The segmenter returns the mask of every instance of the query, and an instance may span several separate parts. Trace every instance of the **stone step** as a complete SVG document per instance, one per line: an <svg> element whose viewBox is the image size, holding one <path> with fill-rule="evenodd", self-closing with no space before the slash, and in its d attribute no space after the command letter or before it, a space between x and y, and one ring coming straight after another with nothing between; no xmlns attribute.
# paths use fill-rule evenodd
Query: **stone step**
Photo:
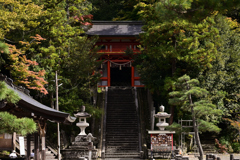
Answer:
<svg viewBox="0 0 240 160"><path fill-rule="evenodd" d="M123 152L125 152L127 154L126 152L131 153L138 153L138 149L124 148L125 147L121 148L106 148L106 153L111 154L117 154Z"/></svg>
<svg viewBox="0 0 240 160"><path fill-rule="evenodd" d="M118 135L108 135L107 133L106 138L110 139L114 138L117 139L129 139L130 142L133 138L133 140L138 140L138 134L137 134L130 136L124 136L120 134Z"/></svg>
<svg viewBox="0 0 240 160"><path fill-rule="evenodd" d="M108 95L118 95L125 94L132 95L133 94L132 90L116 90L112 91L114 90L109 90L108 93Z"/></svg>
<svg viewBox="0 0 240 160"><path fill-rule="evenodd" d="M133 152L138 153L138 148L134 148L124 147L114 147L116 148L112 147L108 147L107 149L106 147L106 150L109 154L111 151L111 154L125 152Z"/></svg>
<svg viewBox="0 0 240 160"><path fill-rule="evenodd" d="M109 144L113 143L122 144L136 144L139 142L136 140L130 140L116 139L112 139L114 140L110 140L105 143Z"/></svg>
<svg viewBox="0 0 240 160"><path fill-rule="evenodd" d="M118 109L120 110L116 109L107 109L107 110L108 115L112 115L108 113L110 113L115 114L113 113L118 114L123 114L124 113L125 114L126 113L134 115L136 115L136 108L132 109L131 110L129 109L120 109L122 110Z"/></svg>
<svg viewBox="0 0 240 160"><path fill-rule="evenodd" d="M107 105L108 109L109 107L120 108L126 108L126 109L130 108L135 107L135 103L133 102L124 102L120 101L122 102L109 102L107 103L108 107Z"/></svg>
<svg viewBox="0 0 240 160"><path fill-rule="evenodd" d="M115 118L111 119L110 115L109 117L108 115L107 120L112 120L110 121L109 121L105 124L120 124L124 125L129 124L137 124L137 117L135 117L131 118L131 119L129 122L127 118L121 119L120 120L121 116L120 118Z"/></svg>
<svg viewBox="0 0 240 160"><path fill-rule="evenodd" d="M135 118L137 118L136 114L126 114L128 113L124 114L115 112L111 113L108 113L107 118L112 118L114 120L131 119L135 121L137 121L137 119ZM118 117L113 117L116 116Z"/></svg>
<svg viewBox="0 0 240 160"><path fill-rule="evenodd" d="M108 158L139 158L140 156L140 154L138 153L130 153L126 154L125 152L121 154L118 153L114 154L110 154L106 153L105 157Z"/></svg>
<svg viewBox="0 0 240 160"><path fill-rule="evenodd" d="M108 138L108 142L106 143L116 143L114 142L118 143L123 142L138 143L138 138L129 139L125 138L127 139L119 138L114 138L116 137L112 138Z"/></svg>
<svg viewBox="0 0 240 160"><path fill-rule="evenodd" d="M122 118L119 120L124 119L131 118L135 118L136 120L137 115L136 117L136 113L128 112L129 113L125 112L126 113L118 112L113 112L111 113L112 112L108 113L107 118L110 117L114 118L113 119L117 119ZM119 118L115 118L112 116L116 116Z"/></svg>
<svg viewBox="0 0 240 160"><path fill-rule="evenodd" d="M116 112L111 111L113 112L108 112L107 114L107 118L112 118L114 120L120 120L124 119L133 118L133 120L137 121L136 117L137 119L137 116L136 111L123 112L119 111L121 112L115 111ZM119 116L116 118L114 118L114 116Z"/></svg>
<svg viewBox="0 0 240 160"><path fill-rule="evenodd" d="M137 117L135 116L136 117L132 117L132 121L130 121L126 122L126 119L122 119L121 117L121 119L113 118L112 121L108 121L105 123L109 124L113 122L116 123L122 123L135 124L137 123ZM110 116L107 116L107 118L110 118Z"/></svg>
<svg viewBox="0 0 240 160"><path fill-rule="evenodd" d="M108 123L106 126L108 127L106 128L121 128L119 129L126 128L124 129L128 128L132 128L135 127L137 129L138 124L131 124L125 123L125 126L123 122L123 124L118 123L120 122L116 123L117 122L114 123L113 121L112 123Z"/></svg>
<svg viewBox="0 0 240 160"><path fill-rule="evenodd" d="M46 153L46 160L57 160L57 158L54 154L48 147L47 145L46 150L47 148Z"/></svg>
<svg viewBox="0 0 240 160"><path fill-rule="evenodd" d="M107 132L106 137L109 138L113 137L120 138L132 138L137 136L138 138L138 134L136 133L129 135L121 134L117 134L109 132Z"/></svg>
<svg viewBox="0 0 240 160"><path fill-rule="evenodd" d="M126 121L126 119L113 119L112 121L108 121L107 124L117 124L115 123L120 124L124 124L122 125L131 124L137 124L137 119L135 116L132 121Z"/></svg>
<svg viewBox="0 0 240 160"><path fill-rule="evenodd" d="M47 160L52 159L56 159L56 157L52 155L46 155L46 158Z"/></svg>
<svg viewBox="0 0 240 160"><path fill-rule="evenodd" d="M136 108L135 104L130 104L132 103L128 104L128 103L123 104L125 103L121 103L115 104L117 103L111 103L113 104L108 104L108 107L106 108L111 109L115 109L113 110L117 109L115 110L120 109L130 110Z"/></svg>
<svg viewBox="0 0 240 160"><path fill-rule="evenodd" d="M112 154L116 153L116 152L120 153L119 152L123 151L127 154L128 153L138 153L138 150L137 149L133 150L131 150L127 148L119 148L121 149L117 148L107 148L106 151L108 152L112 152Z"/></svg>
<svg viewBox="0 0 240 160"><path fill-rule="evenodd" d="M109 134L109 133L117 135L123 134L126 133L124 134L133 133L138 133L138 130L136 129L131 130L127 129L110 129L112 130L107 129L107 133Z"/></svg>
<svg viewBox="0 0 240 160"><path fill-rule="evenodd" d="M136 107L134 106L129 106L131 105L127 106L116 106L114 105L109 107L108 105L107 111L112 112L116 111L114 112L118 111L123 112L129 111L133 112L136 111Z"/></svg>
<svg viewBox="0 0 240 160"><path fill-rule="evenodd" d="M106 148L121 148L119 147L123 148L127 148L131 150L134 149L136 149L136 146L138 146L138 143L126 143L128 142L124 143L116 143L112 142L114 143L108 143L106 144Z"/></svg>
<svg viewBox="0 0 240 160"><path fill-rule="evenodd" d="M115 89L111 88L108 92L107 112L106 131L106 158L139 158L140 155L138 151L139 147L138 126L138 122L135 101L134 96L134 92L130 89L123 90L121 89Z"/></svg>
<svg viewBox="0 0 240 160"><path fill-rule="evenodd" d="M121 131L122 130L123 131L124 129L124 132L129 130L134 131L138 132L137 131L137 130L136 126L121 126L123 127L119 126L107 126L106 132L107 131L108 132Z"/></svg>

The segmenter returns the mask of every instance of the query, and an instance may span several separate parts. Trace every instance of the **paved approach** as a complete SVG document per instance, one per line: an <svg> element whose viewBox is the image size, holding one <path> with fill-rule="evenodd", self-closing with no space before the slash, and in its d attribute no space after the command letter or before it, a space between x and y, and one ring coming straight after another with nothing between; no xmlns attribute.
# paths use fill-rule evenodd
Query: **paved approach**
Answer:
<svg viewBox="0 0 240 160"><path fill-rule="evenodd" d="M217 155L216 156L221 158L221 160L230 160L230 154L215 154L213 155ZM234 155L234 159L240 159L240 154L232 154ZM198 158L193 156L189 156L189 160L198 160ZM206 155L204 155L204 160L206 160Z"/></svg>
<svg viewBox="0 0 240 160"><path fill-rule="evenodd" d="M100 160L142 160L144 159L136 158L108 158L104 159L97 159ZM230 154L214 154L221 158L221 160L230 160ZM240 154L232 154L234 155L234 159L240 159ZM198 158L193 156L189 156L189 160L198 160ZM204 155L204 160L206 160L206 155ZM157 160L159 159L154 159ZM146 158L145 160L147 160ZM163 160L162 158L161 160Z"/></svg>

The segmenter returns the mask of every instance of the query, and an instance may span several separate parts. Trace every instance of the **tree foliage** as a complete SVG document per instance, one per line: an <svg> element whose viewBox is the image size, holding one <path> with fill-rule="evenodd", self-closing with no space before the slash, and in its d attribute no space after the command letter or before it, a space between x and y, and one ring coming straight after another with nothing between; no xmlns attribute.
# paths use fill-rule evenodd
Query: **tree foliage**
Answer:
<svg viewBox="0 0 240 160"><path fill-rule="evenodd" d="M12 134L14 132L24 135L32 133L36 131L37 129L36 125L33 119L27 118L18 118L15 116L7 112L0 112L0 134L4 133L8 133ZM0 81L0 101L4 102L5 101L8 103L17 103L20 99L20 98L17 93L16 94L13 90L9 89L5 83L6 82Z"/></svg>
<svg viewBox="0 0 240 160"><path fill-rule="evenodd" d="M10 103L14 103L14 104L18 102L20 99L20 98L17 93L16 93L12 90L6 87L8 86L4 83L6 82L0 81L0 91L1 89L0 96L0 101L1 101L5 100Z"/></svg>
<svg viewBox="0 0 240 160"><path fill-rule="evenodd" d="M0 15L2 15L0 19L0 31L1 35L0 39L5 45L0 44L2 51L0 57L1 62L0 69L2 73L13 79L15 83L31 89L31 95L36 99L45 104L54 108L55 94L55 73L58 72L59 76L59 84L63 84L59 88L59 106L60 110L71 113L77 111L80 105L90 103L90 88L96 85L99 75L97 72L93 73L98 66L97 60L99 56L96 52L97 47L94 47L97 37L88 37L84 34L91 26L92 15L90 15L91 5L88 1L78 0L65 0L61 1L47 0L25 0L21 1L11 0L0 1ZM98 111L95 107L89 107L93 112Z"/></svg>
<svg viewBox="0 0 240 160"><path fill-rule="evenodd" d="M200 159L203 159L203 152L199 136L199 131L202 132L200 131L206 132L204 131L219 132L220 128L216 125L218 121L222 114L222 111L216 108L217 107L213 104L207 99L207 95L208 93L205 89L198 87L199 83L199 81L195 79L190 79L190 77L186 75L185 75L181 77L180 77L176 83L175 86L176 86L176 90L169 93L170 99L169 98L169 103L173 105L177 105L181 106L181 109L191 113L193 122L193 127L194 129L196 142L200 153Z"/></svg>
<svg viewBox="0 0 240 160"><path fill-rule="evenodd" d="M220 37L219 42L218 53L215 60L212 61L212 67L205 71L200 73L199 79L201 82L201 86L208 90L209 90L211 99L218 107L220 109L224 111L225 117L231 116L233 119L239 116L239 89L240 87L238 82L240 77L239 72L240 74L239 68L240 70L239 53L239 24L231 19L220 15L216 17L216 22L215 27L218 28Z"/></svg>
<svg viewBox="0 0 240 160"><path fill-rule="evenodd" d="M37 61L32 60L28 57L26 52L32 44L37 44L42 40L41 36L37 35L35 37L28 34L32 28L36 28L39 24L38 19L40 15L44 14L42 11L42 6L37 5L31 1L27 0L21 2L14 0L9 0L5 1L0 1L1 6L0 9L0 27L0 39L5 41L5 45L7 45L9 49L5 48L5 49L1 51L0 59L1 61L1 71L12 78L15 79L14 83L18 84L22 84L31 89L39 90L39 91L47 95L47 91L44 86L47 82L43 79L45 71L40 69L36 69ZM31 37L31 42L26 41Z"/></svg>
<svg viewBox="0 0 240 160"><path fill-rule="evenodd" d="M27 118L17 118L16 116L9 114L11 113L5 112L0 112L0 134L4 133L8 133L13 134L11 133L15 132L19 134L24 135L30 134L36 132L37 128L37 127L33 119Z"/></svg>

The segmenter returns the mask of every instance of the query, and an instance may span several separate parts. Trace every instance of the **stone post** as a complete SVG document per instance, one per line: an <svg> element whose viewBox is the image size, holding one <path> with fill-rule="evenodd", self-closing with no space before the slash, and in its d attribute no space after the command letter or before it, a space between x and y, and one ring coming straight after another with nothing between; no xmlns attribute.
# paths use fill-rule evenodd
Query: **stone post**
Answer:
<svg viewBox="0 0 240 160"><path fill-rule="evenodd" d="M92 160L92 151L93 147L92 140L94 138L90 132L87 136L87 139L89 143L89 159L87 160Z"/></svg>

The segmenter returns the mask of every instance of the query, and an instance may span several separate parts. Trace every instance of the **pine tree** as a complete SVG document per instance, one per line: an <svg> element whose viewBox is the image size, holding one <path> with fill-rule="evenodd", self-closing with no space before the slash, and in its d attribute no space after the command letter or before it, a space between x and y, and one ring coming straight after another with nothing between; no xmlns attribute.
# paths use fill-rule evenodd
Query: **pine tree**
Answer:
<svg viewBox="0 0 240 160"><path fill-rule="evenodd" d="M24 135L35 132L37 129L36 125L33 119L27 118L18 118L15 116L7 112L0 112L0 134L4 133L8 133L12 134L14 132ZM20 99L20 98L17 93L10 89L6 86L5 82L1 81L0 82L0 101L1 107L5 106L8 103L13 103L13 104L17 103Z"/></svg>
<svg viewBox="0 0 240 160"><path fill-rule="evenodd" d="M170 98L169 100L169 104L174 105L178 105L182 107L180 108L191 113L193 122L193 127L195 134L195 138L200 154L200 160L204 159L203 158L203 152L200 139L199 136L199 132L210 131L215 132L219 132L220 130L216 125L216 124L221 116L222 115L222 111L216 108L216 106L211 103L212 102L207 99L206 98L208 93L205 89L198 87L199 83L199 81L195 79L190 79L190 77L186 75L183 76L179 78L175 85L177 91L173 91L169 93Z"/></svg>
<svg viewBox="0 0 240 160"><path fill-rule="evenodd" d="M200 72L212 67L211 62L215 59L217 52L217 47L216 42L218 39L218 31L214 26L214 20L215 14L202 20L197 23L188 19L181 13L191 8L191 2L189 1L184 2L180 1L160 1L153 3L140 3L136 6L140 8L139 14L146 23L143 27L144 32L140 34L141 50L142 52L136 61L137 67L141 75L141 79L148 88L156 93L162 94L162 97L167 97L167 94L171 89L172 82L180 76L187 74L193 77L197 77ZM173 123L174 107L170 105L171 116L169 121L171 125L172 121Z"/></svg>

